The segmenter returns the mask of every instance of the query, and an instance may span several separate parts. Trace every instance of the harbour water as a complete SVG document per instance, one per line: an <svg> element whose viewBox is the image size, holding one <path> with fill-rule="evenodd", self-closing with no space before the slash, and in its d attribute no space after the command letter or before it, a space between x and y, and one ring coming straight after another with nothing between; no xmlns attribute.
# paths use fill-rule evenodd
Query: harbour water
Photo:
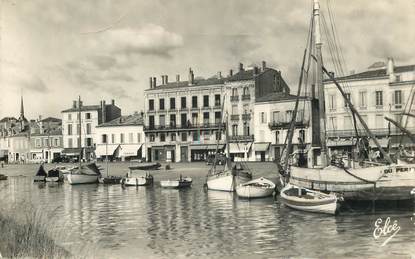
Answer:
<svg viewBox="0 0 415 259"><path fill-rule="evenodd" d="M231 257L273 258L280 257L333 257L337 256L356 257L409 257L415 254L415 219L413 207L389 208L382 208L373 213L371 208L346 208L336 217L295 211L281 204L278 196L256 200L242 200L230 193L207 191L204 187L205 178L208 167L200 162L190 164L172 164L173 170L166 171L162 170L153 172L155 183L152 187L135 187L123 188L118 185L107 186L95 184L74 186L54 183L36 184L32 181L38 165L8 165L0 171L9 175L8 181L0 181L0 204L3 208L13 203L25 203L49 212L53 211L53 220L56 230L66 234L58 236L57 242L75 255L93 256L97 258L167 258L200 257L208 258ZM159 180L178 177L179 173L193 178L193 186L185 190L172 190L160 189ZM382 247L382 243L394 233L386 233L378 238L374 239L375 223L377 219L382 219L382 225L389 216L392 223L395 219L400 230ZM266 176L276 181L276 166L271 163L253 163L248 165L253 171L255 176ZM112 174L123 175L127 170L128 163L111 164L109 169Z"/></svg>

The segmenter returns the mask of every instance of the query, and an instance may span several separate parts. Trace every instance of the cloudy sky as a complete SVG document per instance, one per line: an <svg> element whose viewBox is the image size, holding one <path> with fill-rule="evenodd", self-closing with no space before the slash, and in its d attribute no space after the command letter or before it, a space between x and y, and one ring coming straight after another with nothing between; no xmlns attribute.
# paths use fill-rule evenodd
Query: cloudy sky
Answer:
<svg viewBox="0 0 415 259"><path fill-rule="evenodd" d="M188 68L192 67L196 76L209 77L220 71L225 75L241 61L246 65L257 64L266 59L268 65L282 71L283 76L293 88L296 84L307 33L311 9L311 0L142 0L90 0L86 1L64 0L1 0L0 54L0 116L18 116L20 95L24 95L27 118L35 118L39 116L60 116L60 111L69 107L79 94L87 104L98 104L101 99L115 99L125 114L141 110L143 106L143 92L148 86L148 77L153 76L168 75L170 80L174 80L176 74L181 74L182 79L186 79ZM382 61L392 55L398 65L415 64L415 0L321 0L323 12L327 15L327 6L330 4L336 23L338 35L348 68L358 71L363 70L376 61Z"/></svg>

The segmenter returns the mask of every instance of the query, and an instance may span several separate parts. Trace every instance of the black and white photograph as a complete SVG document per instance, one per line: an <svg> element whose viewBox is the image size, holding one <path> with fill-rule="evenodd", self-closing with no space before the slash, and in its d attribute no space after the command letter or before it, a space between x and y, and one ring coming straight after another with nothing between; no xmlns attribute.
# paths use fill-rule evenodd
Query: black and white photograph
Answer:
<svg viewBox="0 0 415 259"><path fill-rule="evenodd" d="M0 0L0 258L275 258L415 258L415 0L153 0L59 0Z"/></svg>

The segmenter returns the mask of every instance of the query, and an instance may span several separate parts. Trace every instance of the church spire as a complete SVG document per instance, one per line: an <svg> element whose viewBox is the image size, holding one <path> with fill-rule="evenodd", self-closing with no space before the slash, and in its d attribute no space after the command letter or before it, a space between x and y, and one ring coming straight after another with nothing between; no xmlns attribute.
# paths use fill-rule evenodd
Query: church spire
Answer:
<svg viewBox="0 0 415 259"><path fill-rule="evenodd" d="M24 117L24 107L23 100L23 96L21 96L21 104L20 115L20 119L23 119Z"/></svg>

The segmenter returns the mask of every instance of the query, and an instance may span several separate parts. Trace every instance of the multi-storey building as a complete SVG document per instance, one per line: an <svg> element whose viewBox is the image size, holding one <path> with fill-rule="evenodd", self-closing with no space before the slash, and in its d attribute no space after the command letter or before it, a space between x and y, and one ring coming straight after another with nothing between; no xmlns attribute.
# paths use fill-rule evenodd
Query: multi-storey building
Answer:
<svg viewBox="0 0 415 259"><path fill-rule="evenodd" d="M286 147L286 141L293 115L297 97L289 94L280 92L271 94L257 98L255 105L255 125L254 129L255 143L253 148L255 153L255 161L279 161L284 147ZM299 106L296 117L295 124L295 129L292 140L293 148L293 152L310 150L312 142L311 125L312 125L311 106L311 97L299 97Z"/></svg>
<svg viewBox="0 0 415 259"><path fill-rule="evenodd" d="M132 159L145 159L145 152L143 124L143 114L137 114L126 116L122 116L111 121L96 126L94 143L96 143L96 148L95 153L98 158L103 160L108 156L108 160L114 160L121 159L121 161Z"/></svg>
<svg viewBox="0 0 415 259"><path fill-rule="evenodd" d="M61 152L66 156L78 156L80 153L80 147L84 148L85 154L84 152L85 159L90 159L94 149L95 130L98 125L112 120L121 116L121 109L115 105L115 101L113 99L109 105L105 101L101 101L99 105L83 105L82 101L73 101L73 106L70 108L62 111L62 130L64 150ZM79 119L79 111L81 117Z"/></svg>
<svg viewBox="0 0 415 259"><path fill-rule="evenodd" d="M342 77L335 78L343 87L346 94L365 121L370 129L377 137L383 147L397 147L402 141L401 132L387 122L383 117L388 117L399 122L406 128L411 131L415 132L415 119L407 116L402 116L403 111L409 112L413 111L413 102L415 79L415 65L403 66L395 66L393 59L389 58L386 65L384 62L378 62L369 67L367 71ZM327 132L329 139L328 144L331 149L340 149L351 151L351 147L355 140L356 133L352 115L348 106L334 84L330 81L326 79L325 84L326 111L327 115ZM357 123L357 128L359 135L366 135L360 123ZM404 139L404 144L411 145L410 142ZM372 140L369 145L374 148L375 146Z"/></svg>
<svg viewBox="0 0 415 259"><path fill-rule="evenodd" d="M43 162L51 163L53 161L60 158L63 148L63 144L62 133L61 129L52 129L50 130L46 130L36 133L31 134L30 141L30 156L29 160L36 163Z"/></svg>
<svg viewBox="0 0 415 259"><path fill-rule="evenodd" d="M144 130L146 139L147 156L147 160L152 161L197 161L204 160L209 153L215 152L216 148L217 139L224 142L223 125L221 108L222 108L224 89L224 80L220 74L214 78L199 80L195 80L193 70L189 69L189 81L180 81L180 76L177 74L175 82L169 82L167 74L162 76L162 82L159 86L155 77L150 78L150 89L145 90L145 109L146 113ZM218 148L223 149L224 145L222 143Z"/></svg>
<svg viewBox="0 0 415 259"><path fill-rule="evenodd" d="M189 70L189 81L180 81L180 76L176 75L176 81L169 83L167 74L162 76L162 83L158 85L155 77L150 77L150 89L145 90L145 132L147 147L147 159L153 161L163 160L170 161L201 161L206 159L209 154L213 154L218 147L221 152L224 148L224 128L227 123L231 142L230 145L231 159L255 160L255 151L251 148L254 141L253 129L254 125L254 106L256 98L275 92L282 92L289 93L289 88L282 78L280 72L271 68L267 68L264 61L261 68L255 67L244 69L243 64L239 64L239 70L234 74L232 69L227 77L223 77L220 72L214 77L207 79L195 79L192 69ZM225 125L223 117L227 118ZM227 115L222 114L222 109Z"/></svg>
<svg viewBox="0 0 415 259"><path fill-rule="evenodd" d="M232 159L241 160L246 160L255 161L256 157L255 152L261 152L254 149L254 127L256 124L255 111L254 113L256 99L268 96L274 93L289 93L290 89L282 77L280 71L267 67L263 60L261 68L255 66L245 69L240 62L238 70L235 75L231 69L230 76L226 79L225 84L226 93L225 110L228 114L229 133L231 142L230 147L230 154ZM259 148L261 145L255 145Z"/></svg>

